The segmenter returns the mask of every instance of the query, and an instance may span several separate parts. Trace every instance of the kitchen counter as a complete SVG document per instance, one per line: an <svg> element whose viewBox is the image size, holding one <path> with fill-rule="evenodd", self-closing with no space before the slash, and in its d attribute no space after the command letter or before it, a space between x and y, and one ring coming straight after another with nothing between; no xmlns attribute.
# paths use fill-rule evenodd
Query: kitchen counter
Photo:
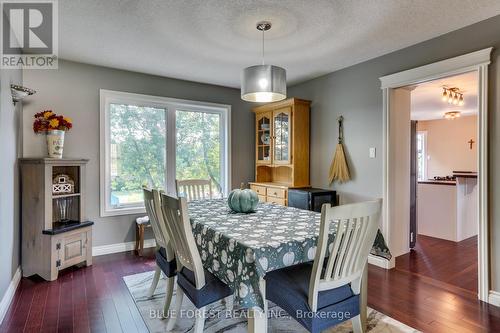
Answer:
<svg viewBox="0 0 500 333"><path fill-rule="evenodd" d="M453 176L454 176L458 178L477 178L477 172L473 172L457 171L453 171Z"/></svg>
<svg viewBox="0 0 500 333"><path fill-rule="evenodd" d="M422 181L418 181L418 184L428 184L445 185L450 185L454 186L456 185L456 181L440 180L434 180L428 179L430 180Z"/></svg>
<svg viewBox="0 0 500 333"><path fill-rule="evenodd" d="M454 173L456 180L437 180L419 181L417 188L417 214L418 234L449 240L457 242L468 238L478 234L477 212L477 174L471 173Z"/></svg>

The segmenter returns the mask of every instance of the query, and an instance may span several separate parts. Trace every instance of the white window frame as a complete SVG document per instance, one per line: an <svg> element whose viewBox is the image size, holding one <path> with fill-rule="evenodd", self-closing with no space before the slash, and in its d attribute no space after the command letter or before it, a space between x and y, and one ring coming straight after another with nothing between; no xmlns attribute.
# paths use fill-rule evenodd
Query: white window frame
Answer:
<svg viewBox="0 0 500 333"><path fill-rule="evenodd" d="M417 131L417 135L422 135L423 137L423 179L418 179L419 181L423 181L427 180L428 174L428 159L427 140L427 131ZM418 168L417 170L417 179L418 177ZM418 166L418 160L417 162L417 168Z"/></svg>
<svg viewBox="0 0 500 333"><path fill-rule="evenodd" d="M110 136L109 105L113 103L120 104L128 104L165 109L167 134L166 139L167 143L166 148L166 194L175 195L176 159L176 110L211 113L220 115L220 121L221 155L220 160L222 172L221 186L224 194L228 195L231 184L231 105L171 98L100 89L100 216L103 217L146 213L144 207L112 207L109 200L110 196L110 184L111 180L110 169Z"/></svg>

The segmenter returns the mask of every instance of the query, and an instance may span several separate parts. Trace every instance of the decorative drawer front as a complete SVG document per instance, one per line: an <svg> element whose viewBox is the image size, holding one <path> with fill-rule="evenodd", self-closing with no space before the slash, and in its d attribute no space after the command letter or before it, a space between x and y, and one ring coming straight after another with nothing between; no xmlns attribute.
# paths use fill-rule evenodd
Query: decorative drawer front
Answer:
<svg viewBox="0 0 500 333"><path fill-rule="evenodd" d="M278 188L268 187L267 190L267 196L278 198L286 198L286 190Z"/></svg>
<svg viewBox="0 0 500 333"><path fill-rule="evenodd" d="M258 195L259 201L260 202L266 202L266 197L261 195Z"/></svg>
<svg viewBox="0 0 500 333"><path fill-rule="evenodd" d="M267 202L275 203L278 204L282 205L286 205L286 200L282 198L270 197L269 195L267 198Z"/></svg>
<svg viewBox="0 0 500 333"><path fill-rule="evenodd" d="M257 193L257 194L261 196L265 196L266 194L266 187L262 186L259 186L251 184L250 186L250 190L251 189Z"/></svg>

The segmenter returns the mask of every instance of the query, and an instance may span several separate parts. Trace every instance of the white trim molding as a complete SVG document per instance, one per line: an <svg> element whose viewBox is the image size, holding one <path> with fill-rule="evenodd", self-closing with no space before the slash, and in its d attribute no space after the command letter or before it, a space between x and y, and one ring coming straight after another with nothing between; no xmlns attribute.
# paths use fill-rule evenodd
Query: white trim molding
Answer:
<svg viewBox="0 0 500 333"><path fill-rule="evenodd" d="M493 48L491 47L463 55L433 63L419 67L388 75L384 76L380 78L381 84L381 89L392 88L397 88L433 80L448 76L465 73L465 72L474 71L480 66L488 65L490 62L490 56Z"/></svg>
<svg viewBox="0 0 500 333"><path fill-rule="evenodd" d="M489 293L488 303L489 303L496 306L500 307L500 292L495 291L491 290Z"/></svg>
<svg viewBox="0 0 500 333"><path fill-rule="evenodd" d="M370 264L386 269L391 269L395 267L395 258L393 257L389 260L383 258L372 254L369 254L368 259L368 264Z"/></svg>
<svg viewBox="0 0 500 333"><path fill-rule="evenodd" d="M98 256L115 253L131 251L135 249L135 241L119 243L97 246L92 246L92 256ZM144 248L148 248L155 247L156 243L154 239L144 239Z"/></svg>
<svg viewBox="0 0 500 333"><path fill-rule="evenodd" d="M16 271L7 289L0 302L0 324L2 323L12 301L18 286L21 279L21 267L19 266Z"/></svg>
<svg viewBox="0 0 500 333"><path fill-rule="evenodd" d="M391 221L392 212L394 208L391 200L393 185L389 170L391 161L390 157L392 153L390 128L391 110L391 93L395 89L417 84L445 77L475 71L478 76L478 170L478 211L477 218L479 226L478 241L478 299L487 302L492 299L489 288L489 259L488 200L488 111L487 107L488 85L488 69L492 47L437 62L416 68L385 76L380 78L383 95L383 195L384 199L383 210L382 232L390 249L392 243L400 243L401 237L408 239L408 235L400 235L395 232L398 221ZM406 223L404 220L398 223Z"/></svg>

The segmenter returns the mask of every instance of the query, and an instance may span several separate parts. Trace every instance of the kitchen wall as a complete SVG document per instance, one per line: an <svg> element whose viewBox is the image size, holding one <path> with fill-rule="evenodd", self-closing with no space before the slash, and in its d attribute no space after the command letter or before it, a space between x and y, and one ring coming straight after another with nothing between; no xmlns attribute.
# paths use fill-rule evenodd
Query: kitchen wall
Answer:
<svg viewBox="0 0 500 333"><path fill-rule="evenodd" d="M59 70L33 70L24 72L24 84L38 91L24 107L23 126L24 132L23 157L44 156L46 147L44 137L35 135L32 130L32 115L40 110L51 109L72 118L74 122L74 128L66 134L64 151L65 156L86 158L90 159L87 170L87 217L95 223L93 235L95 246L127 242L135 239L135 225L133 221L137 215L131 215L101 218L99 212L99 89L105 89L176 98L227 104L232 105L231 120L231 152L232 156L231 165L233 187L239 187L240 182L247 182L254 179L254 115L249 109L253 106L241 100L239 90L230 88L173 79L102 67L67 61L59 61ZM148 234L146 238L151 238L153 234Z"/></svg>
<svg viewBox="0 0 500 333"><path fill-rule="evenodd" d="M22 84L22 70L7 70L1 69L0 74L0 192L0 300L2 300L20 263L20 250L19 195L18 165L17 161L20 151L21 138L20 135L20 117L22 110L22 104L13 105L10 89L10 84ZM4 313L0 313L0 322L1 320Z"/></svg>
<svg viewBox="0 0 500 333"><path fill-rule="evenodd" d="M288 88L288 95L312 100L311 121L311 181L313 186L336 189L346 202L360 198L382 196L382 126L383 122L382 107L382 94L379 77L424 65L489 47L494 47L489 68L489 161L489 180L491 271L492 290L500 290L500 222L500 181L500 173L496 172L500 167L500 52L500 15L492 18L424 42L320 77ZM339 115L344 115L344 123L345 145L353 176L352 181L332 186L328 183L328 171L337 141L337 125L336 120ZM369 159L369 147L377 147L377 158Z"/></svg>
<svg viewBox="0 0 500 333"><path fill-rule="evenodd" d="M427 176L430 180L435 176L440 176L451 175L454 170L461 171L477 171L477 116L468 116L449 120L444 119L424 121L418 121L417 130L427 132ZM473 139L472 150L468 142Z"/></svg>

